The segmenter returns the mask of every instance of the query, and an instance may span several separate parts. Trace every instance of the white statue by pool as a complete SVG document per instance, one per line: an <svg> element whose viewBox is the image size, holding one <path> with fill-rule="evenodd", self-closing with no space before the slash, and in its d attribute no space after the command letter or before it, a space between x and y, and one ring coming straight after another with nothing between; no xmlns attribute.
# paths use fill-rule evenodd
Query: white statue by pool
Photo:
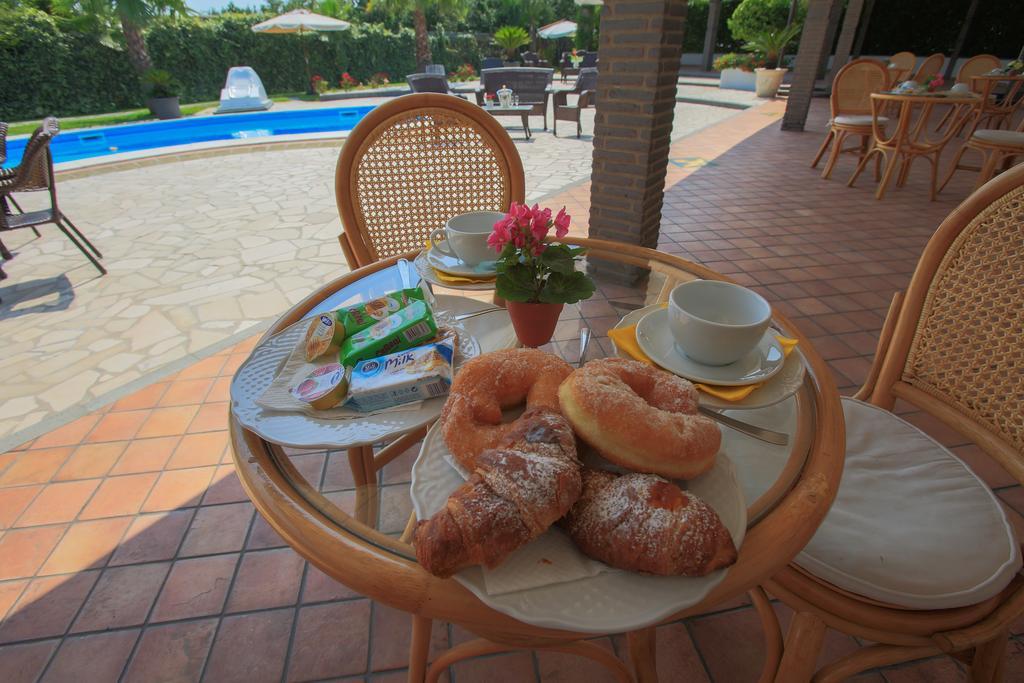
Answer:
<svg viewBox="0 0 1024 683"><path fill-rule="evenodd" d="M270 109L273 103L268 97L260 78L253 68L246 66L237 66L229 69L226 80L225 87L221 90L220 104L215 113L230 113Z"/></svg>

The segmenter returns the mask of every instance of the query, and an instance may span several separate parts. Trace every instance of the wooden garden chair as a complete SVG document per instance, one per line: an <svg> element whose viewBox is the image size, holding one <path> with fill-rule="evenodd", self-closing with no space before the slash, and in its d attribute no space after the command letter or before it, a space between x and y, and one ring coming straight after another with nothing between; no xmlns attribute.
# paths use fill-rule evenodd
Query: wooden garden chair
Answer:
<svg viewBox="0 0 1024 683"><path fill-rule="evenodd" d="M935 53L926 58L914 73L913 80L920 84L925 84L929 82L942 72L942 68L945 62L945 56L940 53Z"/></svg>
<svg viewBox="0 0 1024 683"><path fill-rule="evenodd" d="M795 561L765 585L768 590L795 610L776 681L840 681L869 669L945 653L971 663L971 681L1001 680L1010 625L1024 613L1024 590L1019 542L992 490L948 450L891 412L897 398L923 411L974 442L1019 481L1024 482L1024 396L1020 372L1024 357L1024 169L1021 165L977 190L944 220L926 246L906 293L895 294L867 381L855 397L843 400L847 439L846 465L836 499L822 526ZM872 643L814 672L827 626Z"/></svg>
<svg viewBox="0 0 1024 683"><path fill-rule="evenodd" d="M914 69L916 62L916 55L908 51L903 51L895 54L889 59L889 63L894 65L893 72L887 87L892 87L901 81L907 80Z"/></svg>
<svg viewBox="0 0 1024 683"><path fill-rule="evenodd" d="M955 83L967 85L973 91L981 95L983 86L974 78L988 73L1001 66L1001 61L996 55L982 54L969 58L960 68L955 78ZM950 122L956 118L957 108L950 108L937 126L937 130L941 130Z"/></svg>
<svg viewBox="0 0 1024 683"><path fill-rule="evenodd" d="M857 154L860 160L868 153L873 138L871 94L882 90L887 86L888 76L886 68L875 59L857 59L846 64L839 71L834 80L830 97L831 116L828 133L811 165L815 168L831 144L831 152L821 178L829 179L840 154L847 153ZM844 141L850 136L860 137L859 143L851 147L843 148ZM882 125L889 120L881 116L879 120Z"/></svg>
<svg viewBox="0 0 1024 683"><path fill-rule="evenodd" d="M1024 157L1024 121L1023 119L1015 131L992 129L979 129L973 132L965 144L961 147L953 161L948 172L939 189L941 191L951 179L957 170L971 170L979 172L976 189L986 183L997 173L997 169L1002 166L1004 170L1016 162L1018 157ZM982 154L982 162L980 166L961 165L962 156L969 150L973 150Z"/></svg>

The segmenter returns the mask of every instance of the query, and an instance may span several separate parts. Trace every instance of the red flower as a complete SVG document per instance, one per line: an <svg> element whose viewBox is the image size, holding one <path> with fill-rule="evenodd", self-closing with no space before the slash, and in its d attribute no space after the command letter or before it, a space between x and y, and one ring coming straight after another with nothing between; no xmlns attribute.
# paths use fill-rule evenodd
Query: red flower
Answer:
<svg viewBox="0 0 1024 683"><path fill-rule="evenodd" d="M566 212L564 205L555 218L554 223L556 238L563 238L569 231L570 217Z"/></svg>

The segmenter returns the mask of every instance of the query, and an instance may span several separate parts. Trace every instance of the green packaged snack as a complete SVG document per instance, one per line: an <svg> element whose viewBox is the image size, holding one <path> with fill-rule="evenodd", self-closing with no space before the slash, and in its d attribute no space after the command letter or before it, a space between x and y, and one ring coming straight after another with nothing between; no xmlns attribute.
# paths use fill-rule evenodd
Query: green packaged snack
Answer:
<svg viewBox="0 0 1024 683"><path fill-rule="evenodd" d="M340 346L345 339L384 320L389 316L405 308L415 301L424 301L425 296L419 287L395 291L367 302L340 309L334 313L339 324L335 326L333 334L333 344Z"/></svg>
<svg viewBox="0 0 1024 683"><path fill-rule="evenodd" d="M422 344L436 335L437 327L429 308L424 301L417 300L369 328L360 331L345 339L341 347L339 358L343 366L350 367L362 360L372 358L407 349Z"/></svg>

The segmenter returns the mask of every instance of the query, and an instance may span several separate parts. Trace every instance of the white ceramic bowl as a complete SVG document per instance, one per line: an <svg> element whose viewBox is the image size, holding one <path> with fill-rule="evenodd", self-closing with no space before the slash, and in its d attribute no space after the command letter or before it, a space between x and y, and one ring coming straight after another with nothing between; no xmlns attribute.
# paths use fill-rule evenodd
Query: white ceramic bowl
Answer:
<svg viewBox="0 0 1024 683"><path fill-rule="evenodd" d="M767 301L755 292L735 284L710 280L696 280L676 286L670 294L668 306L670 328L678 347L688 356L699 363L716 366L725 365L738 361L755 348L768 328L771 318L771 308Z"/></svg>

